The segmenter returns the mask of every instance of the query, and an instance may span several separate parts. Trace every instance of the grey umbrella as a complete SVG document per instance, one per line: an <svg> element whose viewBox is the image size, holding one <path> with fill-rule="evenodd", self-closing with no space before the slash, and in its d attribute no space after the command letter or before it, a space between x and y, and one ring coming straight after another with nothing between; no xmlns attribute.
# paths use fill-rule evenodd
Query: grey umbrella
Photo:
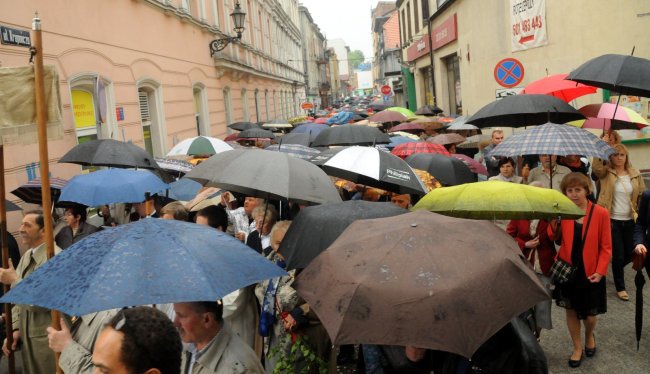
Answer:
<svg viewBox="0 0 650 374"><path fill-rule="evenodd" d="M323 130L311 144L312 147L338 145L361 145L384 144L390 143L390 138L388 135L373 127L361 125L342 125Z"/></svg>
<svg viewBox="0 0 650 374"><path fill-rule="evenodd" d="M634 95L646 97L650 97L650 60L629 55L606 54L592 59L586 62L576 69L572 71L566 79L592 86L606 89L628 95Z"/></svg>
<svg viewBox="0 0 650 374"><path fill-rule="evenodd" d="M133 168L160 169L154 158L143 149L129 142L124 142L111 139L101 139L99 140L92 140L78 145L74 147L63 156L59 161L61 163L70 163L91 166L105 166L121 168Z"/></svg>
<svg viewBox="0 0 650 374"><path fill-rule="evenodd" d="M215 155L203 162L187 173L186 177L194 180L206 186L211 186L242 193L246 195L269 199L286 199L300 203L309 204L319 204L327 202L340 202L341 198L330 179L321 169L309 162L282 153L263 150L236 149Z"/></svg>

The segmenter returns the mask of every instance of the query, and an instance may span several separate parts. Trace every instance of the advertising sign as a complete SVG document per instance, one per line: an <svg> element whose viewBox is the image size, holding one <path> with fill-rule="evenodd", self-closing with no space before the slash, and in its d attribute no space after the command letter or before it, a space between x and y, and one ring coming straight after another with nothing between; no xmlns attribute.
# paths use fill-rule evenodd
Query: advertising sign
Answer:
<svg viewBox="0 0 650 374"><path fill-rule="evenodd" d="M511 47L512 51L521 51L542 46L548 44L546 29L545 0L510 0L511 26Z"/></svg>

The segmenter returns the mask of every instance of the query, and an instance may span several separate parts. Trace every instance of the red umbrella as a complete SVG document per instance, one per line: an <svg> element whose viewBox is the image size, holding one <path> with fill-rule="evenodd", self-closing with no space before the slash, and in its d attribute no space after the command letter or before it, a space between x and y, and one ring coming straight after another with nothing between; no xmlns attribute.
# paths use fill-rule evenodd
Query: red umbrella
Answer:
<svg viewBox="0 0 650 374"><path fill-rule="evenodd" d="M327 120L327 118L323 117L321 117L316 119L315 118L314 123L319 124L326 124Z"/></svg>
<svg viewBox="0 0 650 374"><path fill-rule="evenodd" d="M485 175L487 176L488 174L486 167L482 164L466 155L462 154L451 154L451 157L461 160L464 164L468 166L473 173Z"/></svg>
<svg viewBox="0 0 650 374"><path fill-rule="evenodd" d="M569 75L567 74L558 74L546 77L533 82L526 87L520 94L541 94L550 95L560 99L566 102L570 102L574 99L588 94L592 94L596 92L597 88L564 79Z"/></svg>
<svg viewBox="0 0 650 374"><path fill-rule="evenodd" d="M419 123L406 122L395 126L391 128L388 132L392 132L405 131L409 132L414 131L424 131L425 129L423 125Z"/></svg>
<svg viewBox="0 0 650 374"><path fill-rule="evenodd" d="M399 112L394 111L384 110L369 117L367 121L374 122L384 123L389 122L402 122L406 121L407 117Z"/></svg>
<svg viewBox="0 0 650 374"><path fill-rule="evenodd" d="M224 141L228 142L231 141L236 141L238 138L238 133L233 133L231 134L230 134L224 138Z"/></svg>
<svg viewBox="0 0 650 374"><path fill-rule="evenodd" d="M405 158L413 154L418 153L434 153L441 154L447 156L451 156L444 146L437 144L425 142L410 142L408 143L404 143L397 146L391 151L392 154L402 158Z"/></svg>

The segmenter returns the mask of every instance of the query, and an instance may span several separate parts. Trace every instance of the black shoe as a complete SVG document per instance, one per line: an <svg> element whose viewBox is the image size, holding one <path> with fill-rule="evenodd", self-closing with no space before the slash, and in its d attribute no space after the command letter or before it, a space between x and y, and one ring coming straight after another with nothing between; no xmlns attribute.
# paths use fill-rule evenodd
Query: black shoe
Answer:
<svg viewBox="0 0 650 374"><path fill-rule="evenodd" d="M582 361L582 353L581 356L579 360L573 360L570 358L569 357L568 364L571 368L576 368L580 366Z"/></svg>
<svg viewBox="0 0 650 374"><path fill-rule="evenodd" d="M596 346L595 344L593 348L589 348L585 346L585 353L586 357L590 357L589 358L593 357L596 353ZM594 334L594 344L596 340Z"/></svg>

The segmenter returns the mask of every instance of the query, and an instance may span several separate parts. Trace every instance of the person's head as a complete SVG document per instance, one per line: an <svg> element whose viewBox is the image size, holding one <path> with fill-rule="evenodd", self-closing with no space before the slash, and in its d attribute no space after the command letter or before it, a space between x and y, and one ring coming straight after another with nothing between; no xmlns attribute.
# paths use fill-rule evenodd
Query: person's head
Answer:
<svg viewBox="0 0 650 374"><path fill-rule="evenodd" d="M505 157L498 160L498 167L501 175L507 178L511 178L514 175L515 171L515 161L510 157Z"/></svg>
<svg viewBox="0 0 650 374"><path fill-rule="evenodd" d="M33 210L25 213L19 230L22 240L22 242L30 248L34 248L43 243L45 239L44 228L44 216L42 210Z"/></svg>
<svg viewBox="0 0 650 374"><path fill-rule="evenodd" d="M161 218L164 219L171 220L188 221L189 212L181 202L175 201L164 206L160 212L161 214Z"/></svg>
<svg viewBox="0 0 650 374"><path fill-rule="evenodd" d="M260 205L253 209L252 215L256 223L256 229L260 235L268 235L270 232L273 226L277 221L278 215L277 211L273 205L268 205L268 208L265 203L264 205Z"/></svg>
<svg viewBox="0 0 650 374"><path fill-rule="evenodd" d="M504 139L504 135L503 130L500 129L496 129L492 131L491 138L491 142L492 144L497 145L501 143Z"/></svg>
<svg viewBox="0 0 650 374"><path fill-rule="evenodd" d="M154 207L154 202L153 198L150 198L142 202L132 204L135 210L135 211L141 218L146 217L153 211Z"/></svg>
<svg viewBox="0 0 650 374"><path fill-rule="evenodd" d="M249 196L247 196L244 201L244 209L246 214L250 217L252 217L253 211L257 206L264 205L264 200L262 199Z"/></svg>
<svg viewBox="0 0 650 374"><path fill-rule="evenodd" d="M571 165L569 166L575 165L579 165L581 162L580 157L582 156L578 155L565 155L567 156L563 156L563 160L566 165Z"/></svg>
<svg viewBox="0 0 650 374"><path fill-rule="evenodd" d="M560 185L561 191L578 206L583 205L587 203L587 197L591 192L591 182L587 176L578 172L573 172L566 175L563 179Z"/></svg>
<svg viewBox="0 0 650 374"><path fill-rule="evenodd" d="M608 132L604 132L601 136L602 139L606 141L609 145L613 147L614 145L619 144L623 141L619 133L615 130L611 130Z"/></svg>
<svg viewBox="0 0 650 374"><path fill-rule="evenodd" d="M227 228L228 224L228 217L224 207L220 205L212 205L204 208L200 210L196 213L196 224L206 225L225 232Z"/></svg>
<svg viewBox="0 0 650 374"><path fill-rule="evenodd" d="M489 140L483 140L478 143L478 147L480 152L483 152L486 147L491 144L491 141Z"/></svg>
<svg viewBox="0 0 650 374"><path fill-rule="evenodd" d="M280 245L292 221L284 220L276 223L273 227L270 233L271 242L271 246L273 250L277 252Z"/></svg>
<svg viewBox="0 0 650 374"><path fill-rule="evenodd" d="M391 203L392 203L402 208L407 209L410 207L411 203L411 198L409 194L401 194L393 193L391 197Z"/></svg>
<svg viewBox="0 0 650 374"><path fill-rule="evenodd" d="M64 215L64 219L67 225L73 228L77 228L81 222L85 222L87 217L86 207L82 205L76 205L66 208Z"/></svg>
<svg viewBox="0 0 650 374"><path fill-rule="evenodd" d="M181 340L185 343L194 343L199 350L209 343L220 330L223 324L223 306L220 300L217 302L196 302L174 303L174 309L175 313L174 324L180 335Z"/></svg>
<svg viewBox="0 0 650 374"><path fill-rule="evenodd" d="M557 157L556 155L540 155L539 158L542 165L544 169L549 169L549 171L552 167L552 165L556 165Z"/></svg>
<svg viewBox="0 0 650 374"><path fill-rule="evenodd" d="M624 167L625 170L629 170L631 166L629 161L628 152L627 148L622 144L616 144L611 147L617 152L609 156L610 163L615 167Z"/></svg>
<svg viewBox="0 0 650 374"><path fill-rule="evenodd" d="M444 146L446 150L450 153L455 154L457 149L457 148L456 144L452 144L454 143L450 144L445 144Z"/></svg>
<svg viewBox="0 0 650 374"><path fill-rule="evenodd" d="M96 341L92 356L92 360L97 372L115 374L180 374L182 347L180 337L173 324L164 313L156 309L142 306L123 310L117 313L99 335Z"/></svg>

